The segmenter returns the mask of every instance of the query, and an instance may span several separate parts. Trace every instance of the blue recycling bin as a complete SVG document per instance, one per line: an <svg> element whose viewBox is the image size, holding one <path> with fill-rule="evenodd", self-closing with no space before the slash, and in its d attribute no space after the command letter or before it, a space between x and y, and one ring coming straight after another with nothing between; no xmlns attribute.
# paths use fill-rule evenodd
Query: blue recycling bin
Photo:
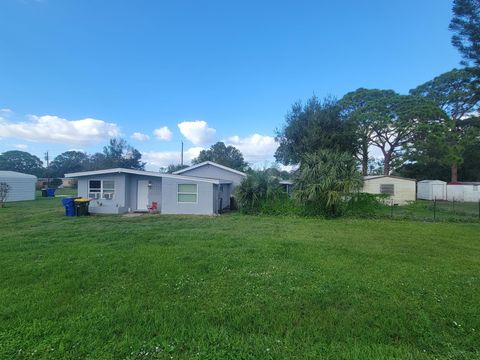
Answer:
<svg viewBox="0 0 480 360"><path fill-rule="evenodd" d="M54 197L55 195L55 193L56 189L52 188L48 188L46 189L47 193L47 197Z"/></svg>
<svg viewBox="0 0 480 360"><path fill-rule="evenodd" d="M65 216L76 216L76 210L74 200L74 198L66 198L62 199L62 204L64 205L65 209Z"/></svg>

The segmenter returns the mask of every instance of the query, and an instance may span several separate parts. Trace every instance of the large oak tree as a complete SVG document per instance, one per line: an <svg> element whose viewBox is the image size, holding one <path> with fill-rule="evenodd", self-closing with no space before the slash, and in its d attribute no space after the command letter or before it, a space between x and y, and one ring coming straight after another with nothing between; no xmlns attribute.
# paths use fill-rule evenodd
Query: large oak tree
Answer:
<svg viewBox="0 0 480 360"><path fill-rule="evenodd" d="M217 142L208 149L203 150L199 153L198 157L192 160L192 164L198 164L206 161L210 161L241 171L247 170L248 166L244 159L242 153L238 149L231 145L227 146L222 142Z"/></svg>
<svg viewBox="0 0 480 360"><path fill-rule="evenodd" d="M412 157L415 161L435 165L450 165L452 182L458 181L458 167L463 163L465 148L476 143L480 140L480 125L476 114L480 107L480 96L474 74L468 69L453 69L411 90L410 94L421 96L433 102L448 115L444 117L442 122L428 128L425 138L415 144L413 148Z"/></svg>
<svg viewBox="0 0 480 360"><path fill-rule="evenodd" d="M276 132L276 141L280 144L274 156L277 161L286 165L291 165L300 164L304 156L318 151L324 149L336 150L354 155L356 150L356 145L355 134L352 123L344 120L341 115L341 108L336 100L329 98L320 101L315 95L304 105L299 102L295 103L286 117L286 122L284 126Z"/></svg>

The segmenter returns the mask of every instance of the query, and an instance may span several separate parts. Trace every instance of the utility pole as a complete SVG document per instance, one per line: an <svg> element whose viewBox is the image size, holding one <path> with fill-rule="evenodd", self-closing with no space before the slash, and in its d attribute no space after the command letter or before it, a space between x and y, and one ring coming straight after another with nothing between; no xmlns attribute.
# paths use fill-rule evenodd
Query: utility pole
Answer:
<svg viewBox="0 0 480 360"><path fill-rule="evenodd" d="M45 160L47 165L46 169L47 181L47 188L51 187L50 186L49 169L49 153L48 150L45 154Z"/></svg>
<svg viewBox="0 0 480 360"><path fill-rule="evenodd" d="M181 142L181 166L183 166L184 159L184 155L183 152L184 154L183 143L183 139Z"/></svg>

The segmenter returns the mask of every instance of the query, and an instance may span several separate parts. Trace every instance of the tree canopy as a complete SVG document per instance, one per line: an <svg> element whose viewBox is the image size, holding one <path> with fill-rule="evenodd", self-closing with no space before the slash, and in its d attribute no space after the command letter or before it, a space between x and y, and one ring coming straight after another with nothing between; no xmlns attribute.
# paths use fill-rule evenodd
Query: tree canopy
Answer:
<svg viewBox="0 0 480 360"><path fill-rule="evenodd" d="M286 122L282 129L276 131L276 141L280 144L274 155L277 161L286 165L293 165L301 163L302 158L307 154L315 152L322 149L333 149L349 153L353 155L356 149L355 133L352 124L342 119L341 114L341 108L336 100L331 98L327 98L321 101L315 96L309 99L305 105L300 102L294 103L286 118Z"/></svg>
<svg viewBox="0 0 480 360"><path fill-rule="evenodd" d="M347 93L340 101L339 104L341 106L342 116L345 120L352 123L354 130L356 142L356 154L362 165L362 174L367 175L369 171L369 164L371 161L369 154L370 148L374 143L375 127L376 114L366 110L374 103L392 97L396 94L393 90L385 90L360 88L355 91Z"/></svg>
<svg viewBox="0 0 480 360"><path fill-rule="evenodd" d="M246 171L248 167L248 163L244 159L242 153L238 149L231 145L227 146L222 142L217 142L208 149L203 150L199 153L198 157L192 160L192 164L198 164L206 161L210 161L235 169L241 171Z"/></svg>
<svg viewBox="0 0 480 360"><path fill-rule="evenodd" d="M417 139L423 134L423 128L428 124L436 122L445 115L434 103L422 97L409 95L401 95L391 90L359 89L353 92L346 94L340 103L343 109L343 115L355 125L355 132L357 141L356 152L362 163L362 173L366 174L369 160L368 153L370 146L378 147L383 156L383 166L384 174L388 175L393 167L400 165L403 161L405 150Z"/></svg>
<svg viewBox="0 0 480 360"><path fill-rule="evenodd" d="M126 139L118 138L110 139L109 144L103 148L103 153L104 157L99 157L98 159L99 161L103 160L102 166L105 168L114 168L118 167L139 170L143 170L145 166L145 163L141 161L141 153L136 149L127 143Z"/></svg>
<svg viewBox="0 0 480 360"><path fill-rule="evenodd" d="M425 136L415 143L410 150L410 156L411 160L434 165L445 165L450 166L451 172L450 180L454 182L458 180L458 166L462 164L464 150L469 146L478 142L480 133L480 125L475 115L480 105L480 93L476 90L477 86L473 73L467 69L453 70L442 74L410 91L411 94L421 96L432 101L447 114L437 122L426 128Z"/></svg>
<svg viewBox="0 0 480 360"><path fill-rule="evenodd" d="M452 37L452 43L459 51L462 55L463 59L463 64L475 67L476 72L478 76L480 69L480 0L454 0L453 7L453 17L450 24L450 29L455 33Z"/></svg>
<svg viewBox="0 0 480 360"><path fill-rule="evenodd" d="M80 172L89 167L89 157L86 153L78 151L67 151L55 157L53 161L50 164L50 173L52 177L63 177L65 173Z"/></svg>
<svg viewBox="0 0 480 360"><path fill-rule="evenodd" d="M14 151L8 151L0 154L0 170L7 170L30 174L40 177L43 175L44 170L43 166L43 162L36 156L24 151L12 150Z"/></svg>

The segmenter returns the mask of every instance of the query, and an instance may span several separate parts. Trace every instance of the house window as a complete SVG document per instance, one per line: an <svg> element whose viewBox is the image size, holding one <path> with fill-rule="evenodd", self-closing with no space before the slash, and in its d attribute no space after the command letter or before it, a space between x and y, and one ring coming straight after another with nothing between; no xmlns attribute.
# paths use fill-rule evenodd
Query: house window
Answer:
<svg viewBox="0 0 480 360"><path fill-rule="evenodd" d="M98 199L109 199L107 200L113 199L114 194L115 182L112 180L89 180L89 188L88 190L89 198Z"/></svg>
<svg viewBox="0 0 480 360"><path fill-rule="evenodd" d="M383 194L387 194L393 196L394 194L394 184L381 184L380 187L380 193Z"/></svg>
<svg viewBox="0 0 480 360"><path fill-rule="evenodd" d="M198 190L197 185L198 184L178 184L177 195L177 199L178 203L197 203Z"/></svg>

